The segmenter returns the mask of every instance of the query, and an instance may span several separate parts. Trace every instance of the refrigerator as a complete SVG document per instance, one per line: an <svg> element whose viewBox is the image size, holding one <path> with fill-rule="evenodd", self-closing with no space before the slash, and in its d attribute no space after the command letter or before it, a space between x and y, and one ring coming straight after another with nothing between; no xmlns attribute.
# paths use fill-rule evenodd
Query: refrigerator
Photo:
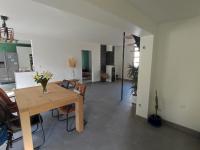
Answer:
<svg viewBox="0 0 200 150"><path fill-rule="evenodd" d="M20 71L19 70L18 59L17 52L12 52L0 51L0 84L12 83L15 82L14 72Z"/></svg>

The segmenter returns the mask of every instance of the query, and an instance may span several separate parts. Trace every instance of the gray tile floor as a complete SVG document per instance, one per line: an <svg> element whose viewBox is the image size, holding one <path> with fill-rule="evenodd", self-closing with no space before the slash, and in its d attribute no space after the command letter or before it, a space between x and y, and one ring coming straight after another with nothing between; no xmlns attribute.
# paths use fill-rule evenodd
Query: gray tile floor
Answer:
<svg viewBox="0 0 200 150"><path fill-rule="evenodd" d="M85 117L88 122L84 131L81 135L75 132L71 133L67 133L65 130L65 122L59 122L56 118L52 118L50 112L45 113L43 114L46 139L45 145L41 148L44 150L200 150L200 139L197 138L168 126L164 125L164 126L160 128L156 128L152 127L143 120L135 116L135 107L127 100L129 96L125 96L125 101L120 103L120 85L119 81L114 83L101 83L89 84L87 88L86 98L85 105ZM12 150L22 150L22 142L20 141L13 145ZM34 135L34 143L39 143L39 139L40 135ZM129 91L129 83L126 83L125 91Z"/></svg>

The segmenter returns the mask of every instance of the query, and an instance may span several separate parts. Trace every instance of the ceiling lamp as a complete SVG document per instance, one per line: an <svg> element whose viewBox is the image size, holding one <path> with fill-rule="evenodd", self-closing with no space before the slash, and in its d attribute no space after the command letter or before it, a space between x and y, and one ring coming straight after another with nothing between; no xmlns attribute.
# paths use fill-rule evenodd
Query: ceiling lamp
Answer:
<svg viewBox="0 0 200 150"><path fill-rule="evenodd" d="M6 22L8 19L8 17L6 16L1 16L2 24L2 26L0 28L0 41L3 41L8 42L6 41L12 42L14 39L14 29L12 28L8 28L6 24Z"/></svg>

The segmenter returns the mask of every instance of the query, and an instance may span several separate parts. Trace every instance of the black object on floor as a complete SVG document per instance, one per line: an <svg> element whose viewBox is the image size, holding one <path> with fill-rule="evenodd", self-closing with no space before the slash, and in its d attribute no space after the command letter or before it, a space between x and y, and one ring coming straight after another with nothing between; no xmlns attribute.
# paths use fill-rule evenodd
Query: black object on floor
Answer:
<svg viewBox="0 0 200 150"><path fill-rule="evenodd" d="M148 121L152 126L157 127L161 127L162 123L162 120L160 116L158 115L152 114L154 115L150 115L148 118Z"/></svg>

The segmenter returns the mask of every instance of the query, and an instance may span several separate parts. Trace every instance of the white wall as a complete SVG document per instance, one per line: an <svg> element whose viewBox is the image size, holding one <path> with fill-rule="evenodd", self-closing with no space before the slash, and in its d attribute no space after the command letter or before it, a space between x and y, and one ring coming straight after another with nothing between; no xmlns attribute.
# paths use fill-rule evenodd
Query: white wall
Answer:
<svg viewBox="0 0 200 150"><path fill-rule="evenodd" d="M81 80L82 80L82 65L81 50L88 49L86 50L91 50L92 54L92 80L93 82L101 80L100 79L100 44L93 44L81 42L73 41L65 41L64 39L60 39L45 37L34 36L32 35L27 36L23 35L18 36L22 39L29 39L32 41L33 59L34 67L36 71L43 71L47 70L53 73L54 75L54 79L52 80L59 80L68 79L72 78L72 70L68 67L68 63L67 62L68 58L73 57L77 60L76 77L77 78Z"/></svg>
<svg viewBox="0 0 200 150"><path fill-rule="evenodd" d="M151 114L154 110L154 97L155 89L159 90L158 91L159 105L160 109L159 114L165 119L172 122L195 130L200 131L200 112L199 114L200 106L200 71L199 67L200 61L199 55L200 57L200 16L195 18L166 24L159 25L155 51L153 57L152 82L151 86L150 109Z"/></svg>
<svg viewBox="0 0 200 150"><path fill-rule="evenodd" d="M89 51L89 70L91 73L92 69L92 52ZM93 61L94 61L94 60L93 59Z"/></svg>
<svg viewBox="0 0 200 150"><path fill-rule="evenodd" d="M17 51L19 66L19 70L25 70L23 71L28 70L30 71L31 69L30 59L29 55L32 54L32 50L31 47L21 47L17 46Z"/></svg>
<svg viewBox="0 0 200 150"><path fill-rule="evenodd" d="M115 56L114 60L115 58L114 62L115 60L114 64L116 69L116 74L120 75L119 76L119 78L121 78L122 68L122 56L123 50L122 46L115 46L115 51L114 56L115 54L114 58ZM124 54L124 79L129 79L127 75L128 69L128 65L131 64L132 64L133 60L133 52L130 52L134 49L132 48L134 47L126 46Z"/></svg>
<svg viewBox="0 0 200 150"><path fill-rule="evenodd" d="M153 50L153 46L154 36L143 36L145 37L141 37L140 46L140 62L138 78L138 82L137 97L137 101L136 114L144 118L147 118L148 114L149 100L150 86L151 74L152 56Z"/></svg>
<svg viewBox="0 0 200 150"><path fill-rule="evenodd" d="M115 74L119 76L119 78L121 78L121 74L122 70L121 71L122 65L122 46L115 46L114 59L115 73Z"/></svg>

